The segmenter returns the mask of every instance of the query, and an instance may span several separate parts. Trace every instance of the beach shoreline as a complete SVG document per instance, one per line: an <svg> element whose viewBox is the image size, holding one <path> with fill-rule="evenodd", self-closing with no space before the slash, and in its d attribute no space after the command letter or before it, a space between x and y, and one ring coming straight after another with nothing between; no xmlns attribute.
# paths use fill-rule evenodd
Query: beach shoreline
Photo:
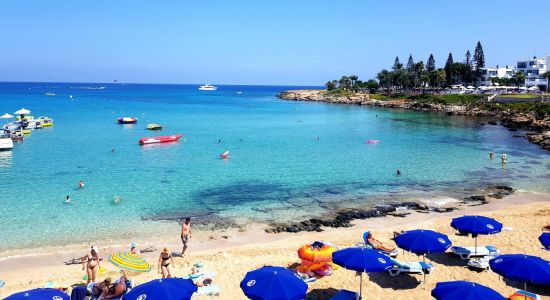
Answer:
<svg viewBox="0 0 550 300"><path fill-rule="evenodd" d="M351 221L354 226L345 228L323 228L323 232L275 233L266 233L262 226L251 226L245 231L234 229L217 232L194 232L195 237L191 241L188 256L178 259L175 275L180 276L195 260L208 261L220 255L228 256L240 260L238 253L247 249L269 249L292 245L297 249L299 245L314 240L328 240L337 235L338 239L336 246L349 246L361 241L361 232L366 228L372 228L376 232L384 232L384 241L392 230L405 229L423 225L429 227L435 223L444 221L449 223L451 218L465 214L492 214L503 211L512 212L527 208L531 213L535 210L543 208L550 210L550 193L518 192L500 199L491 200L488 204L479 206L465 206L449 213L424 213L414 212L403 218L391 216ZM0 257L0 278L8 283L0 291L0 296L6 296L13 292L27 288L43 286L47 282L54 282L58 284L71 285L82 281L80 273L80 265L65 266L63 262L69 259L84 255L90 245L72 245L43 249L36 254L28 254L24 256L9 258L7 254ZM149 262L155 262L161 247L168 246L176 253L180 248L179 236L168 236L162 240L139 241L138 249L148 246L154 246L158 251L142 254ZM103 276L110 274L116 277L116 268L106 261L106 253L129 250L129 243L112 244L107 247L98 243L106 272ZM136 277L140 283L147 278L153 278L157 275L153 273ZM281 255L289 259L298 261L293 251ZM278 257L272 261L258 261L257 264L275 264L282 257ZM237 288L239 282L232 282Z"/></svg>

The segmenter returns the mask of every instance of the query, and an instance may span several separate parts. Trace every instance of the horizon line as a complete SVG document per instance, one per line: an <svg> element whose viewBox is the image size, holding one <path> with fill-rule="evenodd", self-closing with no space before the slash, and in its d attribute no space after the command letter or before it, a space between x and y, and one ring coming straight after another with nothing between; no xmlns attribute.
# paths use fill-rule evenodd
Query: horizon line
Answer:
<svg viewBox="0 0 550 300"><path fill-rule="evenodd" d="M163 83L141 82L96 82L74 81L0 81L0 84L19 83L35 83L58 84L68 83L75 84L101 84L118 85L122 84L127 85L196 85L200 86L206 83ZM223 84L207 83L220 86L270 86L274 87L278 86L299 87L324 87L324 85L305 85L283 84L229 84L225 83Z"/></svg>

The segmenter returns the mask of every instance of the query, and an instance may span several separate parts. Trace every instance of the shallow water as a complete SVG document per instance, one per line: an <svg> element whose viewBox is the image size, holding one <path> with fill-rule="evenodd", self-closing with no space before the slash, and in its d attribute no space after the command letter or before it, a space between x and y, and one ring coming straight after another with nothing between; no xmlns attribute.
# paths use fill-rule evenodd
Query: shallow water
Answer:
<svg viewBox="0 0 550 300"><path fill-rule="evenodd" d="M300 217L314 213L321 213L335 206L360 205L391 199L430 197L431 201L444 201L462 191L489 183L510 184L522 190L549 191L550 163L548 153L499 126L479 126L479 120L407 111L279 100L274 96L286 87L222 86L215 92L198 91L197 86L181 85L59 84L41 83L27 84L1 83L0 88L0 114L24 107L33 111L34 116L46 115L54 118L55 127L37 130L10 152L0 152L0 229L2 233L0 251L14 248L75 242L133 234L137 231L147 235L166 223L146 220L215 213L221 216L268 220ZM139 138L158 134L144 129L149 122L165 125L162 135L185 133L180 143L141 147L137 142ZM116 117L135 116L140 120L134 125L115 124ZM509 163L503 168L498 159L501 153L508 153ZM231 152L230 160L221 160L218 155L226 150ZM75 187L80 179L87 184L81 191ZM488 161L489 151L497 153L497 160ZM62 204L66 195L71 195L72 205ZM123 196L122 203L114 204L114 195ZM381 140L377 145L364 144L369 139ZM44 96L45 92L57 93L52 97ZM394 175L399 167L404 176Z"/></svg>

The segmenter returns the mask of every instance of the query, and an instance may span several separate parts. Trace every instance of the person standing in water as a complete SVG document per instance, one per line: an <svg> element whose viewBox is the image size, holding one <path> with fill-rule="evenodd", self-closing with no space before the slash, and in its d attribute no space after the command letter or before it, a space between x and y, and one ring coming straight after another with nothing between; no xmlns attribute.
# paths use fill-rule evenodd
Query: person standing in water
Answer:
<svg viewBox="0 0 550 300"><path fill-rule="evenodd" d="M83 189L85 185L83 181L81 181L83 180L79 181L78 186L78 188L82 189L82 187Z"/></svg>
<svg viewBox="0 0 550 300"><path fill-rule="evenodd" d="M71 199L69 195L67 195L65 201L66 204L70 204L71 203Z"/></svg>
<svg viewBox="0 0 550 300"><path fill-rule="evenodd" d="M183 245L182 252L182 256L184 255L186 250L188 247L188 242L191 237L192 233L191 228L191 218L187 217L182 223L181 234L181 238Z"/></svg>
<svg viewBox="0 0 550 300"><path fill-rule="evenodd" d="M493 160L494 158L494 153L492 152L490 152L489 155L490 160Z"/></svg>
<svg viewBox="0 0 550 300"><path fill-rule="evenodd" d="M402 174L400 170L401 169L397 169L397 173L396 171L397 176L400 176Z"/></svg>
<svg viewBox="0 0 550 300"><path fill-rule="evenodd" d="M506 154L502 154L501 159L502 164L506 164L507 162L507 156Z"/></svg>

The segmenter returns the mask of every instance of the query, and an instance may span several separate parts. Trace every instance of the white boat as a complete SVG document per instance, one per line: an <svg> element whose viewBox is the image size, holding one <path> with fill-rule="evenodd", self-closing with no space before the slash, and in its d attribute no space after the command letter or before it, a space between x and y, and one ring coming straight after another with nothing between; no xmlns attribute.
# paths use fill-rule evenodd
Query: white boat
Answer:
<svg viewBox="0 0 550 300"><path fill-rule="evenodd" d="M10 135L2 133L1 135L0 133L0 151L3 150L11 150L13 147L13 142L10 136Z"/></svg>
<svg viewBox="0 0 550 300"><path fill-rule="evenodd" d="M56 96L56 94L52 92L46 92L45 95L48 96Z"/></svg>
<svg viewBox="0 0 550 300"><path fill-rule="evenodd" d="M198 88L199 90L208 91L216 91L217 89L217 87L209 84L204 84L206 85L203 85Z"/></svg>

